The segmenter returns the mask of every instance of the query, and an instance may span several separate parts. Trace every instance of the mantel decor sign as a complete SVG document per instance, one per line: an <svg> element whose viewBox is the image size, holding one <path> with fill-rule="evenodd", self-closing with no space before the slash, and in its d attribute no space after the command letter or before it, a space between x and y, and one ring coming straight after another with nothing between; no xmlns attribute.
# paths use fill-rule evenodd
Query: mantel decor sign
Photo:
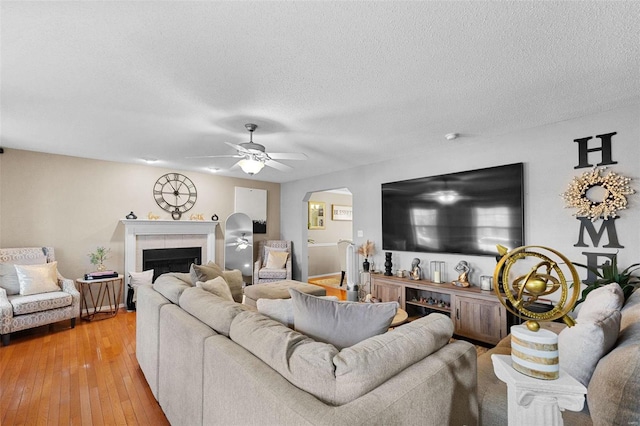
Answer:
<svg viewBox="0 0 640 426"><path fill-rule="evenodd" d="M332 204L332 220L337 221L352 221L352 206L338 205Z"/></svg>
<svg viewBox="0 0 640 426"><path fill-rule="evenodd" d="M574 177L567 190L562 196L565 200L567 208L576 208L578 209L574 215L580 217L586 217L592 221L595 221L601 218L604 220L617 217L617 211L626 209L627 203L626 196L635 192L629 185L631 179L612 172L603 175L602 172L607 168L603 167L598 168L594 167L591 171L585 172L578 177ZM597 195L591 195L592 190Z"/></svg>

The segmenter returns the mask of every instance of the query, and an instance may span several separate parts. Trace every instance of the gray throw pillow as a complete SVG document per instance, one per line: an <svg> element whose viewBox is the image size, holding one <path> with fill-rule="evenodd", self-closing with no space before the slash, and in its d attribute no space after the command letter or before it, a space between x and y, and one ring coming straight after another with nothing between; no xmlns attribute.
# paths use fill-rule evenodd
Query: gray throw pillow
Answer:
<svg viewBox="0 0 640 426"><path fill-rule="evenodd" d="M357 303L334 301L320 298L300 292L293 288L289 290L293 302L295 330L321 342L329 343L340 349L352 346L370 337L381 334L387 331L397 311L398 306L397 302L379 303Z"/></svg>
<svg viewBox="0 0 640 426"><path fill-rule="evenodd" d="M213 263L210 263L206 265L200 265L192 264L190 268L190 273L193 286L198 281L204 282L208 281L223 275L221 267Z"/></svg>

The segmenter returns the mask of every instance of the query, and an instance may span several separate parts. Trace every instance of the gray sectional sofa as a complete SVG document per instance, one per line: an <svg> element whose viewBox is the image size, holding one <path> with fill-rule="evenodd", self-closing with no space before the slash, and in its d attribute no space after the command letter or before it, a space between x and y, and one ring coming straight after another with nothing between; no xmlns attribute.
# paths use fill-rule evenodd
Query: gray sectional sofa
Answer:
<svg viewBox="0 0 640 426"><path fill-rule="evenodd" d="M139 364L156 398L172 425L361 425L381 424L388 425L470 425L477 424L476 373L476 352L474 346L464 341L449 342L453 329L449 318L436 313L339 351L332 345L315 341L257 312L254 308L226 300L192 285L187 274L167 274L158 278L153 286L142 286L138 289L137 308L137 356Z"/></svg>
<svg viewBox="0 0 640 426"><path fill-rule="evenodd" d="M615 346L604 357L599 360L587 388L587 403L581 412L564 411L563 416L564 424L569 426L608 425L640 425L640 289L631 295L622 308L620 330ZM510 336L506 336L496 347L479 357L478 362L478 397L481 424L494 426L507 425L507 386L495 376L491 359L492 354L510 355L511 349ZM564 324L552 323L547 326L557 333L563 328Z"/></svg>

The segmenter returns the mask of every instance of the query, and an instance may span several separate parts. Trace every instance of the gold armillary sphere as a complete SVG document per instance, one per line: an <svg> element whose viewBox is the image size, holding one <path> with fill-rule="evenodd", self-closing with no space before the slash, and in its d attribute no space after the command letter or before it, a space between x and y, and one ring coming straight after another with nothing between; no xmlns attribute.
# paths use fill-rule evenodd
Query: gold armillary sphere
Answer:
<svg viewBox="0 0 640 426"><path fill-rule="evenodd" d="M504 294L500 292L499 285L494 285L494 290L497 296L506 309L515 315L526 320L526 326L531 330L536 332L539 328L539 321L552 321L561 317L569 327L575 324L567 314L573 307L579 295L580 287L580 279L574 266L565 256L553 249L542 246L525 246L519 247L509 252L504 246L498 246L498 251L502 256L494 271L494 283L502 281ZM529 309L532 304L541 297L547 296L560 290L558 301L554 303L553 308L545 313L534 312ZM572 287L571 292L565 276L567 270L571 276Z"/></svg>

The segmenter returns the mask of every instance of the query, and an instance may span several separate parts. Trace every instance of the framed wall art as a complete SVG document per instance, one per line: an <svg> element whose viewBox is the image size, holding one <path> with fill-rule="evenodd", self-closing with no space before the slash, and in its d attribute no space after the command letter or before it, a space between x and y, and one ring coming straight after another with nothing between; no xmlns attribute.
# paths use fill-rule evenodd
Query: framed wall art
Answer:
<svg viewBox="0 0 640 426"><path fill-rule="evenodd" d="M352 206L341 205L337 205L333 204L332 207L332 220L337 221L352 221Z"/></svg>

